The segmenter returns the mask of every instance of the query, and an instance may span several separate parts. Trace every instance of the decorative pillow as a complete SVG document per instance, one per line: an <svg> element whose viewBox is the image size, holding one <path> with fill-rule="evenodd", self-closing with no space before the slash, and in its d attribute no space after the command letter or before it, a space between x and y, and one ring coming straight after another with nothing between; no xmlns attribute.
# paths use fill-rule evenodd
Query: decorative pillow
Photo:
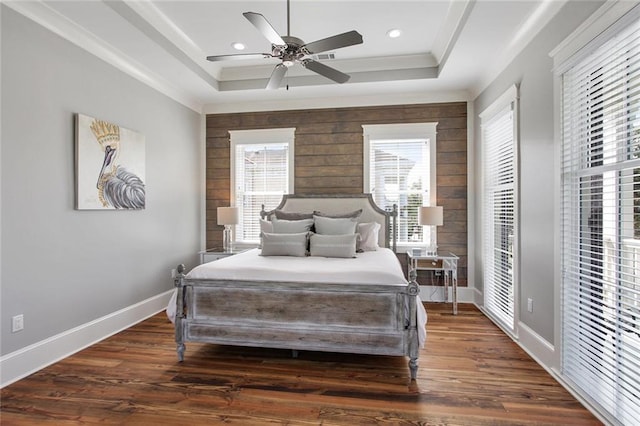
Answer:
<svg viewBox="0 0 640 426"><path fill-rule="evenodd" d="M333 235L310 234L310 255L313 256L332 257L341 258L351 258L356 257L356 241L359 234Z"/></svg>
<svg viewBox="0 0 640 426"><path fill-rule="evenodd" d="M376 251L379 247L378 240L379 236L379 232L381 225L376 222L372 222L368 223L359 223L357 226L357 231L360 235L360 239L358 240L357 249L359 251Z"/></svg>
<svg viewBox="0 0 640 426"><path fill-rule="evenodd" d="M334 235L355 234L356 230L357 222L356 218L332 218L314 215L315 229L315 233L326 235Z"/></svg>
<svg viewBox="0 0 640 426"><path fill-rule="evenodd" d="M306 256L308 235L307 231L302 233L292 233L284 234L262 233L262 241L261 256L291 256L302 257Z"/></svg>
<svg viewBox="0 0 640 426"><path fill-rule="evenodd" d="M314 223L314 219L292 220L281 220L276 217L271 221L273 228L273 233L280 234L302 233L310 231Z"/></svg>
<svg viewBox="0 0 640 426"><path fill-rule="evenodd" d="M270 221L264 219L260 219L260 229L262 233L274 233L273 228L273 223Z"/></svg>
<svg viewBox="0 0 640 426"><path fill-rule="evenodd" d="M274 214L277 219L282 220L294 220L313 219L313 213L286 212L281 210L275 210Z"/></svg>
<svg viewBox="0 0 640 426"><path fill-rule="evenodd" d="M318 211L314 211L313 215L315 216L319 216L333 218L355 218L355 219L359 218L362 214L363 210L359 209L351 212L332 214L334 213L325 213Z"/></svg>

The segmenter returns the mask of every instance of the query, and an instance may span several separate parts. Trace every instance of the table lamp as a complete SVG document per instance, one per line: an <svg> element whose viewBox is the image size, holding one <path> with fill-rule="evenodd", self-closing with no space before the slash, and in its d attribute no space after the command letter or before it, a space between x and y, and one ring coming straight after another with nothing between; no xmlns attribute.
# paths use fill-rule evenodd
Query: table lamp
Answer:
<svg viewBox="0 0 640 426"><path fill-rule="evenodd" d="M225 252L229 252L232 251L232 236L231 225L235 225L238 224L239 218L239 209L236 207L217 207L217 225L224 225L223 238L223 247Z"/></svg>
<svg viewBox="0 0 640 426"><path fill-rule="evenodd" d="M437 248L435 226L443 226L443 207L439 206L429 206L425 207L420 207L419 212L419 224L423 226L431 226L430 235L430 244L427 250L427 255L437 255Z"/></svg>

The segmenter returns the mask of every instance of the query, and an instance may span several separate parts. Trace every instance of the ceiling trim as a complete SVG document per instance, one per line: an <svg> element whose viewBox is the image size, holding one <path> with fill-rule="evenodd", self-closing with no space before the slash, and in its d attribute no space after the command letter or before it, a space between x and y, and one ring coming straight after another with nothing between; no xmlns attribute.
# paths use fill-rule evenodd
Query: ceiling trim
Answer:
<svg viewBox="0 0 640 426"><path fill-rule="evenodd" d="M388 93L383 96L379 95L339 97L312 97L293 99L283 99L255 102L256 101L246 102L242 101L231 103L206 104L203 110L203 114L212 114L273 111L336 108L362 107L384 105L401 105L424 104L455 102L471 102L469 92L462 90L458 91L444 91L440 92L426 91L403 93Z"/></svg>
<svg viewBox="0 0 640 426"><path fill-rule="evenodd" d="M451 1L449 7L446 18L441 30L438 34L433 46L432 53L438 64L438 69L440 73L445 65L450 54L458 40L459 36L462 31L475 4L476 0L462 0L458 1Z"/></svg>
<svg viewBox="0 0 640 426"><path fill-rule="evenodd" d="M347 84L388 81L427 79L432 79L437 77L438 71L436 67L428 67L426 68L419 68L392 70L384 70L349 73L351 77ZM243 90L254 90L265 89L269 80L269 77L257 79L229 80L219 82L219 91L223 92ZM285 76L280 87L296 87L330 85L335 85L335 82L319 75L307 75L303 76Z"/></svg>
<svg viewBox="0 0 640 426"><path fill-rule="evenodd" d="M200 58L205 58L204 54L187 42L188 38L184 33L178 32L177 26L149 2L136 2L128 1L105 1L104 3L169 54L214 89L218 90L218 80L200 65L203 61L196 59L201 54Z"/></svg>
<svg viewBox="0 0 640 426"><path fill-rule="evenodd" d="M536 9L521 26L519 31L514 37L508 47L490 69L481 76L478 83L470 89L471 95L475 98L493 82L497 78L540 32L563 7L570 0L543 0Z"/></svg>
<svg viewBox="0 0 640 426"><path fill-rule="evenodd" d="M170 82L128 56L118 49L100 39L90 32L62 15L42 1L4 1L3 3L12 9L70 42L85 50L125 73L185 106L199 113L203 112L203 104Z"/></svg>

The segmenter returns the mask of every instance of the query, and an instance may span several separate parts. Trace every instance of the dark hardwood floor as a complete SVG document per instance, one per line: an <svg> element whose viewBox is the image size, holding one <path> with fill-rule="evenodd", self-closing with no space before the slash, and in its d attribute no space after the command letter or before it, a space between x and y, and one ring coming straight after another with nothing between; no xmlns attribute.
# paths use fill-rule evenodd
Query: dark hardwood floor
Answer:
<svg viewBox="0 0 640 426"><path fill-rule="evenodd" d="M1 425L69 424L198 425L226 424L355 425L596 425L601 423L549 375L473 306L461 305L457 316L451 315L451 304L426 304L429 315L427 344L421 353L417 382L409 383L407 362L405 358L302 352L293 360L289 351L196 344L188 344L184 363L177 363L172 325L162 313L2 389L0 420Z"/></svg>

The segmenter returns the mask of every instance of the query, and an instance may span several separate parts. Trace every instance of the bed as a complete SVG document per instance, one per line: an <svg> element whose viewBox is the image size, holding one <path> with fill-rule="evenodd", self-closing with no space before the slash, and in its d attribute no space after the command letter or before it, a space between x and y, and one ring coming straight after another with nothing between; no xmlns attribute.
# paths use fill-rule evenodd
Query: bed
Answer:
<svg viewBox="0 0 640 426"><path fill-rule="evenodd" d="M419 351L426 339L426 312L419 298L419 288L414 276L408 281L395 254L395 231L397 211L387 212L377 207L370 194L344 196L333 195L319 196L285 195L276 210L261 213L261 247L197 266L187 273L181 264L175 281L176 292L166 311L174 322L178 359L183 362L187 342L203 342L216 344L291 349L295 355L301 350L409 357L410 378L416 380ZM313 222L312 228L306 231L306 251L300 254L298 245L305 234L294 228ZM355 230L357 244L354 250L352 233L343 230L343 225Z"/></svg>

